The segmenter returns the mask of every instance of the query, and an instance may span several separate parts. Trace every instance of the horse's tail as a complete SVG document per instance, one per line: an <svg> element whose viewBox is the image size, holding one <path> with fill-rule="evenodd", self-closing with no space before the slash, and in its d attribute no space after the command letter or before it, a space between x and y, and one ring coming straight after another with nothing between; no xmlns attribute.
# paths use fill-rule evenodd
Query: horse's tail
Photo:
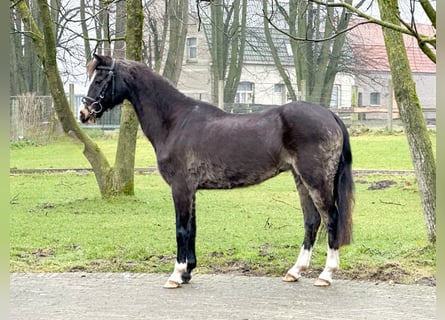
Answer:
<svg viewBox="0 0 445 320"><path fill-rule="evenodd" d="M334 180L334 199L338 211L337 230L337 237L339 246L350 244L352 237L352 214L354 203L354 184L352 174L352 156L348 132L342 120L338 116L334 114L334 117L341 129L343 134L343 144L342 151L336 174Z"/></svg>

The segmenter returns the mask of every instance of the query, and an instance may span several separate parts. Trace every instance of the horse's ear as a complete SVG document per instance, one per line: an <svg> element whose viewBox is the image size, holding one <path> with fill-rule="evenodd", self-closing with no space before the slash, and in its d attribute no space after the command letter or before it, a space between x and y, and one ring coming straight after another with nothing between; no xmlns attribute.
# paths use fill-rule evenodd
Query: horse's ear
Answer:
<svg viewBox="0 0 445 320"><path fill-rule="evenodd" d="M102 60L102 56L98 55L94 53L93 52L93 56L94 60L98 60L96 61L101 62Z"/></svg>
<svg viewBox="0 0 445 320"><path fill-rule="evenodd" d="M102 57L94 53L93 54L93 59L88 62L86 67L88 75L89 75L90 78L96 68L100 63L103 60Z"/></svg>

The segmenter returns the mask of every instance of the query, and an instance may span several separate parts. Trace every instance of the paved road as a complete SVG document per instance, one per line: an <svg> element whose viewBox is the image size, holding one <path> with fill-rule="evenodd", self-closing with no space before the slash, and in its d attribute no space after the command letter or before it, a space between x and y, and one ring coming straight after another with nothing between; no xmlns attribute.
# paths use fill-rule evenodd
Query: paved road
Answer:
<svg viewBox="0 0 445 320"><path fill-rule="evenodd" d="M151 319L325 319L333 320L338 319L404 319L436 319L436 287L380 284L368 282L344 281L337 280L330 288L318 288L313 286L313 279L303 279L297 283L284 283L279 278L267 277L250 277L231 275L195 275L191 283L174 290L162 289L163 285L168 276L160 274L100 273L79 273L35 274L10 274L10 319L80 320Z"/></svg>

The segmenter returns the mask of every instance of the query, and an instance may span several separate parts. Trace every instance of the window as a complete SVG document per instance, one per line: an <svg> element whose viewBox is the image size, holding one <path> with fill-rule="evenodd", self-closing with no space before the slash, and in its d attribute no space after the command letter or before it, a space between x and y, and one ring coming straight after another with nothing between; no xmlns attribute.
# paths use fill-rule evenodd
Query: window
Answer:
<svg viewBox="0 0 445 320"><path fill-rule="evenodd" d="M283 87L284 85L279 83L277 84L275 84L274 87L274 93L282 93L283 89Z"/></svg>
<svg viewBox="0 0 445 320"><path fill-rule="evenodd" d="M333 87L332 91L330 104L330 108L338 108L340 104L340 85L334 84Z"/></svg>
<svg viewBox="0 0 445 320"><path fill-rule="evenodd" d="M251 82L241 82L238 84L237 91L235 101L235 103L240 103L244 104L253 103L253 90L254 84Z"/></svg>
<svg viewBox="0 0 445 320"><path fill-rule="evenodd" d="M197 38L195 37L189 37L186 42L187 48L186 56L187 60L192 61L197 59Z"/></svg>
<svg viewBox="0 0 445 320"><path fill-rule="evenodd" d="M380 106L381 104L380 97L380 93L378 92L371 92L370 95L370 105L373 106Z"/></svg>
<svg viewBox="0 0 445 320"><path fill-rule="evenodd" d="M360 92L358 94L358 107L362 107L363 105L363 94L364 93Z"/></svg>

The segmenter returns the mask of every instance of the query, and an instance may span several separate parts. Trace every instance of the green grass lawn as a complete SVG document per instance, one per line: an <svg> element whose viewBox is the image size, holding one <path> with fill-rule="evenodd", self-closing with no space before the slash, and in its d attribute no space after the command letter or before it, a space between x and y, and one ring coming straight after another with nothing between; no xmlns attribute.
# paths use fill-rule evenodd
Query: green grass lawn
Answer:
<svg viewBox="0 0 445 320"><path fill-rule="evenodd" d="M135 196L101 200L94 175L90 173L85 175L69 174L10 175L10 272L112 271L151 272L172 272L176 249L173 206L169 188L157 174L135 175ZM304 236L302 216L292 177L288 172L257 186L231 190L199 191L197 195L197 253L199 273L230 272L282 276L295 261ZM354 244L341 249L341 269L336 278L387 280L404 283L414 283L420 279L434 277L436 265L435 248L428 245L419 196L414 176L389 176L377 175L356 177L356 204L354 214ZM411 169L405 136L368 135L351 138L356 169ZM47 146L16 145L11 148L11 168L87 167L79 146L68 139ZM325 264L326 238L316 244L311 269L306 276L317 276ZM136 166L155 165L154 158L150 144L141 138L138 142ZM382 180L394 180L396 184L381 190L367 190L371 184ZM113 155L115 140L101 138L99 143L107 155Z"/></svg>

